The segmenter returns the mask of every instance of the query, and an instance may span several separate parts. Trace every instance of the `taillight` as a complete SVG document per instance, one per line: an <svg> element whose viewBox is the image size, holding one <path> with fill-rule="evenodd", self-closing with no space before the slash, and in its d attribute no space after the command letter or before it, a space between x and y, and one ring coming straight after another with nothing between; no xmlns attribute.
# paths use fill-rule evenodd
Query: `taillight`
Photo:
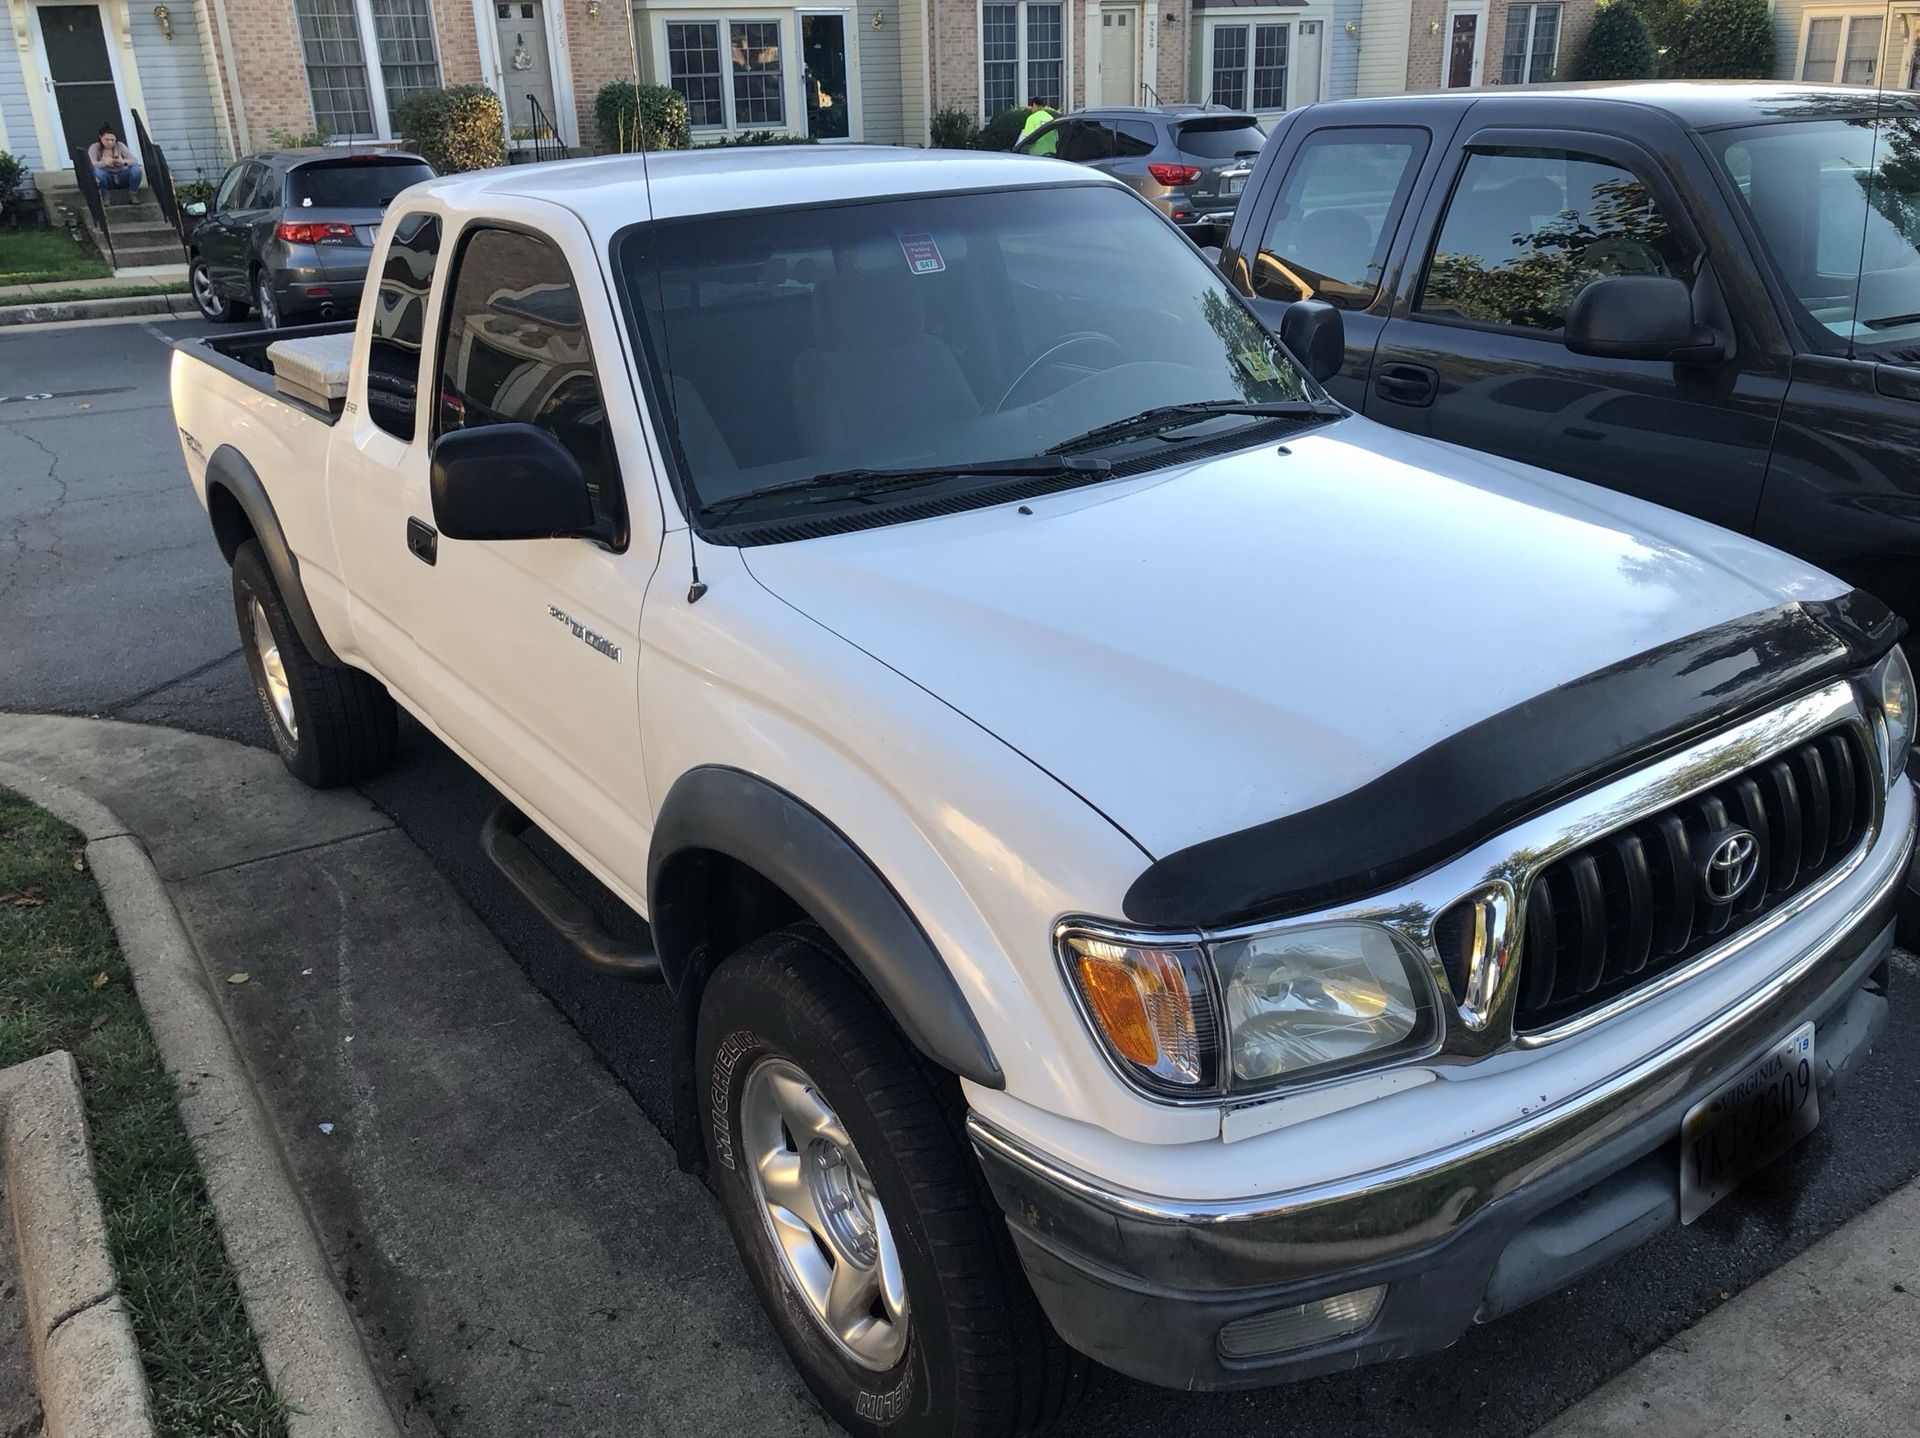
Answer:
<svg viewBox="0 0 1920 1438"><path fill-rule="evenodd" d="M282 221L277 225L276 232L280 239L294 243L314 243L330 239L350 239L354 237L354 227L340 222L304 222Z"/></svg>
<svg viewBox="0 0 1920 1438"><path fill-rule="evenodd" d="M1190 184L1197 180L1202 172L1199 167L1171 163L1155 162L1148 165L1149 172L1158 183L1171 187L1178 187Z"/></svg>

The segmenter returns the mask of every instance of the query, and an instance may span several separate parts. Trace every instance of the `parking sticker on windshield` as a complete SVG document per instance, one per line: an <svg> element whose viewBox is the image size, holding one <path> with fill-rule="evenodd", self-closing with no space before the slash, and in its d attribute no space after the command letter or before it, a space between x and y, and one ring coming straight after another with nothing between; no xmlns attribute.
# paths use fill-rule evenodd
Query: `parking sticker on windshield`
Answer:
<svg viewBox="0 0 1920 1438"><path fill-rule="evenodd" d="M925 233L899 234L899 241L911 271L916 274L927 274L943 272L945 268L944 261L931 234Z"/></svg>
<svg viewBox="0 0 1920 1438"><path fill-rule="evenodd" d="M1281 379L1281 373L1269 354L1262 349L1250 348L1237 352L1234 357L1238 365L1249 378L1257 382L1271 383Z"/></svg>

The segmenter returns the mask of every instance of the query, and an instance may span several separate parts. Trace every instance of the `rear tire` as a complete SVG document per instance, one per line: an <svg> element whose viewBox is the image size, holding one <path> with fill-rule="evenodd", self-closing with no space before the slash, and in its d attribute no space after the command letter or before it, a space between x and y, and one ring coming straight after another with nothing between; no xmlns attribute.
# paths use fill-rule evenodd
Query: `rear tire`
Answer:
<svg viewBox="0 0 1920 1438"><path fill-rule="evenodd" d="M1005 1438L1046 1433L1079 1397L1089 1365L1053 1335L1020 1269L1003 1218L966 1143L959 1086L913 1052L818 928L803 923L757 939L719 965L702 994L696 1053L711 1185L720 1197L738 1249L780 1338L811 1391L836 1421L861 1438ZM849 1271L848 1291L872 1296L840 1307L840 1337L829 1328L834 1296ZM793 1209L780 1204L786 1194L801 1195ZM787 1096L770 1110L770 1088ZM855 1239L844 1238L850 1212Z"/></svg>
<svg viewBox="0 0 1920 1438"><path fill-rule="evenodd" d="M234 555L232 590L241 644L261 707L276 747L290 773L312 788L329 788L370 777L391 764L398 744L398 710L384 686L363 671L320 664L300 639L257 540L247 540Z"/></svg>
<svg viewBox="0 0 1920 1438"><path fill-rule="evenodd" d="M283 319L269 276L264 270L255 270L252 288L254 308L258 311L260 326L266 329L275 329L281 327Z"/></svg>
<svg viewBox="0 0 1920 1438"><path fill-rule="evenodd" d="M206 319L218 323L228 323L244 319L250 311L250 306L243 302L234 300L219 291L202 257L196 254L190 262L190 290L197 307Z"/></svg>

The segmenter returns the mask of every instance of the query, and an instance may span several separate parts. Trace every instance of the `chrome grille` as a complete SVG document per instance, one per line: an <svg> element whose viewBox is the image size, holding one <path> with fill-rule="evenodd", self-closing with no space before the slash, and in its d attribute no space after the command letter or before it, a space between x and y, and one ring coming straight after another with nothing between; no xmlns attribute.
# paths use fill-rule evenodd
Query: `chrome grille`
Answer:
<svg viewBox="0 0 1920 1438"><path fill-rule="evenodd" d="M1839 865L1870 831L1875 810L1873 770L1857 730L1845 726L1823 733L1559 858L1535 876L1525 906L1515 1027L1522 1033L1551 1027L1666 973L1735 934ZM1758 859L1750 881L1727 902L1713 899L1705 877L1709 856L1720 838L1744 830L1753 834ZM1444 915L1435 932L1445 961L1455 926Z"/></svg>

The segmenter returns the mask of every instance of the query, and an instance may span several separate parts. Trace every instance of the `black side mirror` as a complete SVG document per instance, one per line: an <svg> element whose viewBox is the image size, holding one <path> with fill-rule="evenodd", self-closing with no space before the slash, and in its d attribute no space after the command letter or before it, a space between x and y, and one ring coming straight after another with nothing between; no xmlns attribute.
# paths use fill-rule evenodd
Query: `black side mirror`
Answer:
<svg viewBox="0 0 1920 1438"><path fill-rule="evenodd" d="M441 436L432 446L430 466L430 487L435 525L443 537L455 540L511 540L591 536L597 533L590 490L579 462L550 432L526 423L504 423L455 431Z"/></svg>
<svg viewBox="0 0 1920 1438"><path fill-rule="evenodd" d="M1276 332L1282 344L1306 369L1314 379L1324 383L1339 373L1345 362L1344 322L1340 311L1329 303L1317 300L1301 300L1290 303Z"/></svg>
<svg viewBox="0 0 1920 1438"><path fill-rule="evenodd" d="M1666 361L1694 364L1716 364L1727 358L1729 348L1721 336L1695 318L1691 288L1677 277L1636 275L1604 277L1591 282L1575 297L1566 322L1563 341L1572 352L1593 357Z"/></svg>

